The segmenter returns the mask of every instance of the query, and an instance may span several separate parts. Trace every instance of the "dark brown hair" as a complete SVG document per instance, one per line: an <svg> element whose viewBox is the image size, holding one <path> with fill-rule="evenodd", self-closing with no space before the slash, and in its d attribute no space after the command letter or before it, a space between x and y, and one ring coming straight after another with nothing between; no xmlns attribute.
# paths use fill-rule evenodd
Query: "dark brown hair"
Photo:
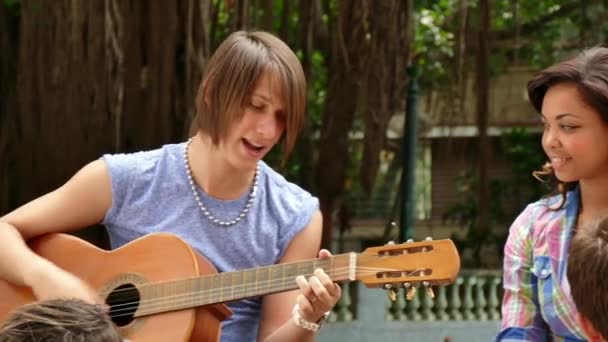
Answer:
<svg viewBox="0 0 608 342"><path fill-rule="evenodd" d="M231 125L242 117L245 103L255 88L257 82L265 72L270 72L279 79L286 115L286 126L283 138L283 151L285 160L295 145L297 136L303 125L306 101L306 81L302 67L298 59L291 49L283 42L272 34L258 31L252 32L239 31L233 33L222 42L209 61L197 95L197 126L200 131L210 136L214 144L218 144L226 136Z"/></svg>
<svg viewBox="0 0 608 342"><path fill-rule="evenodd" d="M593 326L598 333L608 340L608 281L605 280L608 273L608 216L589 224L584 225L578 229L571 242L568 259L567 270L567 275L571 290L571 294L578 310Z"/></svg>
<svg viewBox="0 0 608 342"><path fill-rule="evenodd" d="M0 342L106 342L121 342L122 338L117 328L106 313L98 306L89 304L79 300L64 300L59 299L36 302L23 306L13 312L0 328Z"/></svg>
<svg viewBox="0 0 608 342"><path fill-rule="evenodd" d="M549 67L538 73L527 84L529 99L536 110L541 114L544 97L550 87L562 83L574 83L583 101L598 112L603 120L608 123L608 48L602 47L596 47L585 50L574 57ZM534 177L555 187L553 194L562 194L562 201L558 209L565 205L566 192L574 188L579 182L562 182L557 179L550 163L546 163L541 170L533 172Z"/></svg>

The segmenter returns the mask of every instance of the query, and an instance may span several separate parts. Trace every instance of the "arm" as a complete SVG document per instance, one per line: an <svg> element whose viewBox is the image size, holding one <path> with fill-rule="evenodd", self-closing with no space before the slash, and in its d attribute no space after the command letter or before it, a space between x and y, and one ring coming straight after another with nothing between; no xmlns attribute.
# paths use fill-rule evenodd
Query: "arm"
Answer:
<svg viewBox="0 0 608 342"><path fill-rule="evenodd" d="M297 279L301 289L267 296L263 299L261 320L258 340L267 342L282 341L286 342L293 341L313 341L315 334L295 324L291 318L293 308L296 302L299 306L302 317L309 322L316 322L321 319L325 312L331 310L341 296L340 287L332 282L330 278L321 270L316 270L315 275L310 277L307 282L302 276ZM315 258L320 245L322 225L322 217L319 210L313 216L308 226L293 239L280 263L284 263ZM329 252L321 251L319 257L329 256ZM314 303L309 300L313 299Z"/></svg>
<svg viewBox="0 0 608 342"><path fill-rule="evenodd" d="M538 300L537 277L532 273L533 259L533 239L532 232L534 220L532 213L532 207L528 207L515 221L511 227L508 239L505 246L504 255L503 280L504 293L502 307L502 319L501 330L495 341L509 342L530 341L544 341L548 338L547 334L548 328L539 311Z"/></svg>
<svg viewBox="0 0 608 342"><path fill-rule="evenodd" d="M96 295L74 276L60 269L53 264L32 252L25 243L28 239L47 233L71 231L100 222L111 205L111 185L106 165L101 159L88 164L62 187L27 204L0 218L0 278L20 286L31 286L38 299L57 297L68 294L90 301L96 301Z"/></svg>

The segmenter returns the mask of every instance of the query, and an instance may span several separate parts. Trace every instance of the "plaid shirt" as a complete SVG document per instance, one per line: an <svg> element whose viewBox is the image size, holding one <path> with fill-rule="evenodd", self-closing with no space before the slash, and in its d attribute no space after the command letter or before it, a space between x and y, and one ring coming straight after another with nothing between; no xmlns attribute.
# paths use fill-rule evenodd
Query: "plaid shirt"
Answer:
<svg viewBox="0 0 608 342"><path fill-rule="evenodd" d="M578 189L568 193L565 206L559 210L552 210L548 207L558 207L562 196L557 196L532 203L520 214L511 227L504 254L504 294L502 308L502 329L495 340L500 342L541 341L585 341L585 336L577 320L577 311L570 295L570 289L566 274L566 259L573 229L576 223L579 204L579 194Z"/></svg>

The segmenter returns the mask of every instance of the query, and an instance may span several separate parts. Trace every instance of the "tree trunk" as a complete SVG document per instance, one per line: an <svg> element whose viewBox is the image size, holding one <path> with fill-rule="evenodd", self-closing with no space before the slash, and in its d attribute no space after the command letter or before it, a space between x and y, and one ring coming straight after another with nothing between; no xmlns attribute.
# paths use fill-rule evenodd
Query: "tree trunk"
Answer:
<svg viewBox="0 0 608 342"><path fill-rule="evenodd" d="M64 0L52 1L22 0L19 44L13 37L15 30L1 28L2 59L13 60L19 72L10 73L10 63L3 63L0 85L0 96L7 99L16 98L19 102L7 100L1 103L0 169L3 185L1 196L3 213L58 187L84 165L105 153L122 152L158 148L163 144L184 139L189 123L195 112L195 97L202 70L209 56L211 41L206 26L209 1L150 2L135 0L113 0L84 2ZM6 18L5 7L0 6L0 18ZM18 55L6 46L19 46ZM15 86L10 79L18 75ZM2 26L12 21L2 20ZM17 96L10 96L14 88Z"/></svg>
<svg viewBox="0 0 608 342"><path fill-rule="evenodd" d="M451 115L455 117L465 113L466 86L467 74L465 71L465 63L467 59L466 50L467 52L467 38L469 35L467 34L468 12L468 0L459 0L458 13L459 22L458 31L456 37L457 44L455 54L455 59L456 65L454 78L456 81L456 88L454 94L454 99L455 104L452 110L457 111Z"/></svg>
<svg viewBox="0 0 608 342"><path fill-rule="evenodd" d="M283 7L281 15L281 19L279 32L279 36L282 40L288 44L289 44L290 40L289 37L289 18L291 14L291 4L292 0L283 0Z"/></svg>
<svg viewBox="0 0 608 342"><path fill-rule="evenodd" d="M274 23L274 14L275 0L264 0L263 2L262 0L263 6L262 5L263 11L262 23L261 27L265 30L270 31L273 31Z"/></svg>
<svg viewBox="0 0 608 342"><path fill-rule="evenodd" d="M309 0L300 0L299 5L300 7L299 12L300 18L299 47L302 53L301 61L303 69L307 82L307 90L308 98L307 103L311 102L314 81L312 71L312 60L314 32L313 30L314 24L315 8L311 4ZM313 176L314 172L312 164L312 157L313 159L310 120L305 120L304 125L296 146L296 151L299 158L300 168L298 174L298 184L306 189L311 189L313 184ZM310 106L308 106L308 113L310 113Z"/></svg>
<svg viewBox="0 0 608 342"><path fill-rule="evenodd" d="M19 16L15 13L11 13L6 5L0 3L0 216L7 212L16 205L15 197L18 189L16 187L17 183L15 178L16 174L14 169L18 156L15 150L8 147L17 146L16 140L17 136L15 126L18 119L16 91L16 87L18 56L17 49L19 37Z"/></svg>
<svg viewBox="0 0 608 342"><path fill-rule="evenodd" d="M64 0L59 1L22 1L22 15L18 73L19 121L15 122L18 133L17 143L21 157L16 162L15 174L11 178L18 186L16 204L24 203L59 186L87 162L98 158L101 154L110 150L112 119L107 79L112 76L107 72L106 46L103 39L105 30L104 2L77 2Z"/></svg>
<svg viewBox="0 0 608 342"><path fill-rule="evenodd" d="M490 17L489 0L480 0L480 13L477 58L477 87L478 91L476 112L477 110L477 125L479 134L478 159L478 174L479 184L478 203L479 213L477 225L479 237L487 237L490 232L489 212L490 194L488 174L488 165L490 150L490 145L487 133L488 126L489 106L489 80L490 76L489 63L489 55L490 51L488 34L490 25Z"/></svg>
<svg viewBox="0 0 608 342"><path fill-rule="evenodd" d="M319 142L319 155L316 168L316 188L321 204L323 215L323 227L322 248L331 248L333 225L332 217L335 207L336 201L343 191L347 165L349 161L349 144L348 135L352 126L357 108L357 100L358 89L357 79L360 71L356 63L359 59L358 48L365 37L365 32L362 25L366 11L360 2L355 3L340 1L335 28L330 28L331 35L331 50L328 71L329 79L325 106L323 111L321 132Z"/></svg>
<svg viewBox="0 0 608 342"><path fill-rule="evenodd" d="M363 189L369 194L372 190L380 163L380 152L384 147L388 122L397 108L398 98L405 96L404 92L406 75L402 70L396 70L396 60L407 60L407 51L401 43L399 22L403 7L399 5L403 1L396 0L372 1L370 11L370 25L369 38L360 44L365 51L363 52L365 67L361 68L364 80L361 84L365 89L361 91L360 102L360 110L363 116L365 131L365 137L363 143L363 156L360 169L360 176ZM395 89L401 89L399 93L394 92Z"/></svg>
<svg viewBox="0 0 608 342"><path fill-rule="evenodd" d="M114 117L110 114L112 105L109 85L112 74L108 72L108 55L104 39L106 23L104 13L106 5L102 2L78 2L63 0L59 1L22 1L17 83L18 115L10 124L16 129L15 144L11 146L13 155L19 154L10 170L11 189L14 193L9 210L14 208L60 186L86 163L98 158L104 153L111 151L112 129ZM103 231L95 229L85 231L84 235L100 244L105 244Z"/></svg>
<svg viewBox="0 0 608 342"><path fill-rule="evenodd" d="M249 24L249 1L247 0L236 0L237 6L236 25L235 30L243 30L248 28Z"/></svg>

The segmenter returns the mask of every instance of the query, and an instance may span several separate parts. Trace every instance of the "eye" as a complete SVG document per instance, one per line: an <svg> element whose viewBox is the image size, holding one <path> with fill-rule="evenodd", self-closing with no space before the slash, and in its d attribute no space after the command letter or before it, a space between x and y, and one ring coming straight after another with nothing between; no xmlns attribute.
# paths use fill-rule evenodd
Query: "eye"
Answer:
<svg viewBox="0 0 608 342"><path fill-rule="evenodd" d="M575 130L579 126L575 126L563 124L559 126L561 127L560 128L565 131L567 132Z"/></svg>
<svg viewBox="0 0 608 342"><path fill-rule="evenodd" d="M257 111L262 111L265 107L265 105L260 103L252 102L250 102L249 105L252 108Z"/></svg>

